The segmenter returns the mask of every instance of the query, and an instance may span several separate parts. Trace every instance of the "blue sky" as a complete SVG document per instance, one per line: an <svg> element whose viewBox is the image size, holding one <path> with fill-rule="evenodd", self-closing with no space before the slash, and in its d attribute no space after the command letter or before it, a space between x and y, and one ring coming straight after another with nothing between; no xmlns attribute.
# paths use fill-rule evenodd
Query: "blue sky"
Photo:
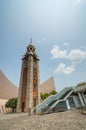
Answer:
<svg viewBox="0 0 86 130"><path fill-rule="evenodd" d="M30 38L32 37L33 41L34 46L35 45L40 61L40 81L41 83L48 79L49 77L54 76L55 83L57 91L61 91L64 87L73 86L80 82L86 81L86 0L0 0L0 68L8 78L11 81L16 85L18 86L19 85L21 66L21 59L26 50L27 45L28 46Z"/></svg>

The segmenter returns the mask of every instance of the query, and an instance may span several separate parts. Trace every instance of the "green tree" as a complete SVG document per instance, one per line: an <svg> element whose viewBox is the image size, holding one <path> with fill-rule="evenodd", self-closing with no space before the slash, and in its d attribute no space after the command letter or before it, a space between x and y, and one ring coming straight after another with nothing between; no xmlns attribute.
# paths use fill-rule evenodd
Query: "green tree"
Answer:
<svg viewBox="0 0 86 130"><path fill-rule="evenodd" d="M55 95L57 92L55 90L51 90L53 91L49 93L44 93L43 95L41 92L41 100L45 100L47 98L51 95Z"/></svg>
<svg viewBox="0 0 86 130"><path fill-rule="evenodd" d="M10 108L12 108L12 112L15 112L16 111L17 103L17 98L12 98L10 99L6 102L5 107Z"/></svg>
<svg viewBox="0 0 86 130"><path fill-rule="evenodd" d="M52 92L50 92L50 95L54 95L58 93L56 92L58 91L52 90Z"/></svg>

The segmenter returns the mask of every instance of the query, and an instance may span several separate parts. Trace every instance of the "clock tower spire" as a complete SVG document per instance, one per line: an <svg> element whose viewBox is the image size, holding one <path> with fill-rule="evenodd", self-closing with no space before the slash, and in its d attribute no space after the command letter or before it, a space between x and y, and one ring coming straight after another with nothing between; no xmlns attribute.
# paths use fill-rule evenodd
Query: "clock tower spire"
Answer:
<svg viewBox="0 0 86 130"><path fill-rule="evenodd" d="M32 38L30 38L30 45L32 42Z"/></svg>

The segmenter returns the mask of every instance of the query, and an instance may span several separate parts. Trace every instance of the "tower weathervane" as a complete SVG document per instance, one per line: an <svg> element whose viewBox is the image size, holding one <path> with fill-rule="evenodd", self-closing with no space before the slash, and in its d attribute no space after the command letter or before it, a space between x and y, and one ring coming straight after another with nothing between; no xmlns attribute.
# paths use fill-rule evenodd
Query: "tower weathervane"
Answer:
<svg viewBox="0 0 86 130"><path fill-rule="evenodd" d="M32 38L30 38L30 43L32 43Z"/></svg>

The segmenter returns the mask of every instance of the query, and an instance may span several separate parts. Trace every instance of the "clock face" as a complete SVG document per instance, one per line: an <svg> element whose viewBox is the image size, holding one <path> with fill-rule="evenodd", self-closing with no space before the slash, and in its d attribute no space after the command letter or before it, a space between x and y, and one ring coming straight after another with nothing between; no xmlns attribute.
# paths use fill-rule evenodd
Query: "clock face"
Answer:
<svg viewBox="0 0 86 130"><path fill-rule="evenodd" d="M33 46L30 46L29 49L30 52L34 52L34 50Z"/></svg>

